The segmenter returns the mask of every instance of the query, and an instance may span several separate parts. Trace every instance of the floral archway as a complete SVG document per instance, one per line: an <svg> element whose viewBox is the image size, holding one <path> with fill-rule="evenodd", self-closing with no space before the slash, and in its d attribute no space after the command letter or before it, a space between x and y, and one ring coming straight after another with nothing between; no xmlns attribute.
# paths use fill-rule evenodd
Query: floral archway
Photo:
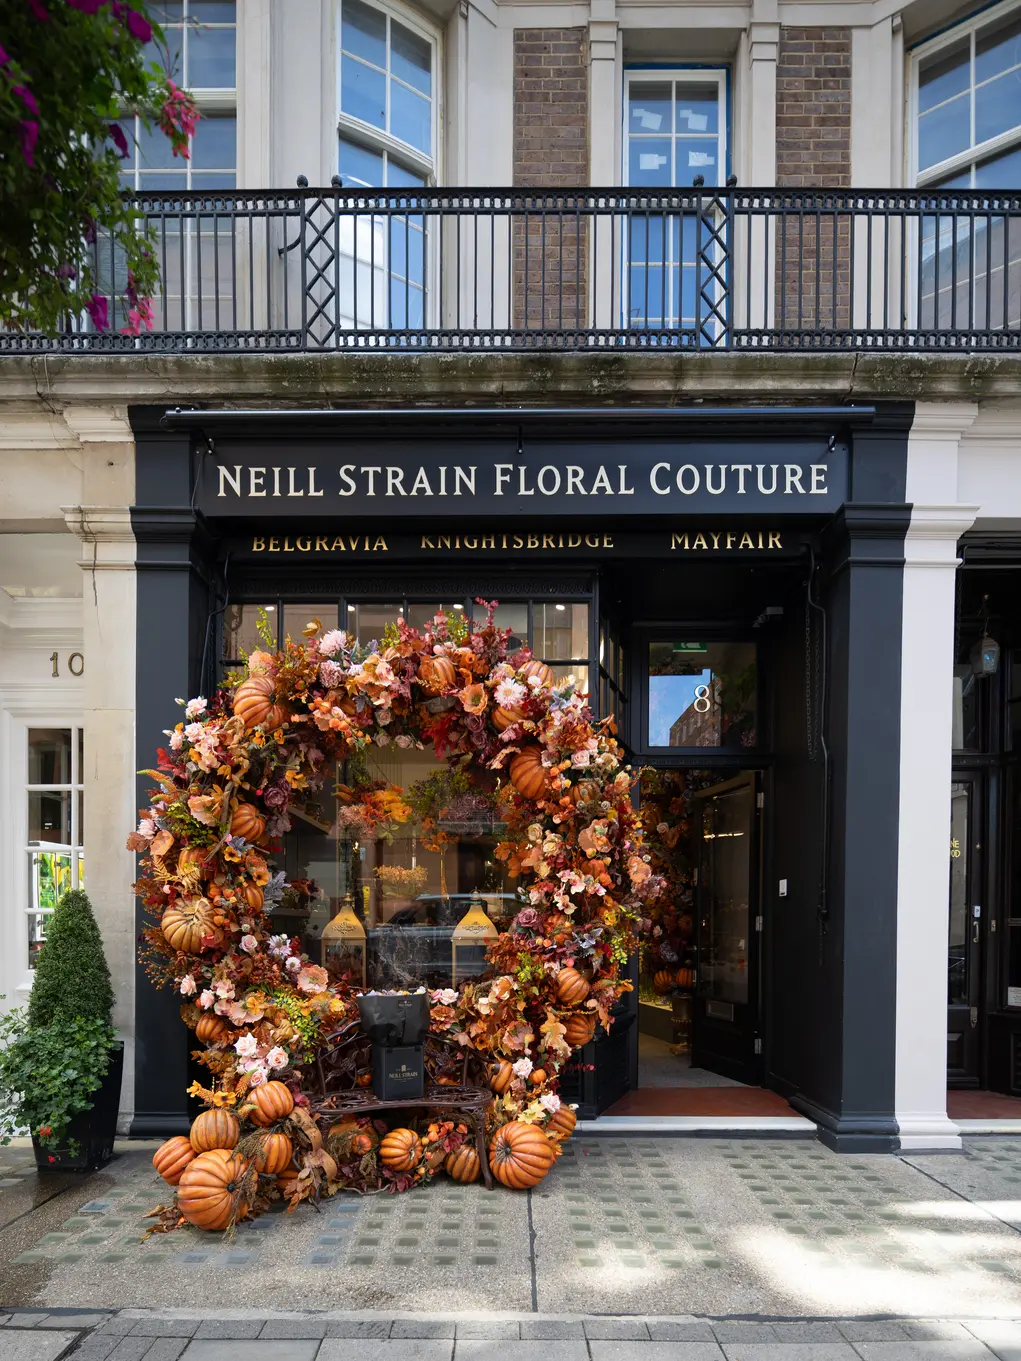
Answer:
<svg viewBox="0 0 1021 1361"><path fill-rule="evenodd" d="M446 1170L470 1181L466 1122L429 1115L394 1154L384 1123L369 1116L324 1125L310 1114L309 1074L340 1033L356 1019L365 981L349 968L303 954L300 940L276 928L274 914L288 886L272 861L295 813L305 817L338 769L336 822L367 837L419 813L426 845L443 843L437 806L452 789L491 811L502 833L494 853L516 886L515 912L489 942L481 971L429 994L429 1030L450 1049L483 1059L495 1097L485 1119L493 1171L508 1184L498 1165L518 1130L539 1179L574 1126L574 1113L559 1100L559 1077L574 1052L612 1021L612 1008L630 985L624 975L646 900L662 888L631 801L635 775L624 765L611 718L596 722L584 694L524 649L508 652L510 631L495 627L494 606L483 602L484 623L438 613L420 633L400 620L368 646L316 622L278 651L255 651L214 697L189 700L153 770L151 800L127 846L143 854L137 891L151 917L140 945L150 979L177 991L209 1078L189 1090L207 1106L187 1139L171 1139L153 1161L179 1194L163 1216L166 1227L184 1218L211 1228L282 1193L292 1202L341 1190L405 1189ZM366 753L391 745L403 751L433 748L449 773L414 794L367 777ZM228 1172L196 1191L201 1153L217 1149ZM230 1196L231 1214L194 1212L196 1195L223 1208Z"/></svg>

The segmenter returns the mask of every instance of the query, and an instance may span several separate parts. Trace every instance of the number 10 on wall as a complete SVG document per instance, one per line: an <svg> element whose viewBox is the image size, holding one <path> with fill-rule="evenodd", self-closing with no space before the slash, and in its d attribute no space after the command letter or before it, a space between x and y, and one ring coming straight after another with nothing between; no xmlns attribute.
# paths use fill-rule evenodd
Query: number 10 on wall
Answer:
<svg viewBox="0 0 1021 1361"><path fill-rule="evenodd" d="M66 668L69 674L74 677L80 677L84 670L84 658L82 652L73 652L66 657ZM51 669L51 677L56 678L60 676L60 654L55 651L50 655Z"/></svg>

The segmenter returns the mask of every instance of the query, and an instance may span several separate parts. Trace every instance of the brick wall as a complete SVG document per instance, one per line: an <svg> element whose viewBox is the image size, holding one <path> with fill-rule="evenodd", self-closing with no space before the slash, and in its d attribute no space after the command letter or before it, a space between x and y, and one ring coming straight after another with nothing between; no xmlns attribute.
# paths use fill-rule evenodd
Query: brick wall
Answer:
<svg viewBox="0 0 1021 1361"><path fill-rule="evenodd" d="M514 116L513 167L514 187L544 189L575 188L588 183L588 77L585 32L582 28L514 30ZM585 227L574 220L535 216L514 222L513 324L518 327L563 329L586 324Z"/></svg>
<svg viewBox="0 0 1021 1361"><path fill-rule="evenodd" d="M778 185L793 188L850 187L851 125L851 37L847 28L803 28L781 26L777 60L776 156ZM817 236L814 222L810 231L793 218L787 221L785 251L778 241L778 273L777 326L823 329L848 325L848 292L850 276L850 222L845 218L824 221Z"/></svg>

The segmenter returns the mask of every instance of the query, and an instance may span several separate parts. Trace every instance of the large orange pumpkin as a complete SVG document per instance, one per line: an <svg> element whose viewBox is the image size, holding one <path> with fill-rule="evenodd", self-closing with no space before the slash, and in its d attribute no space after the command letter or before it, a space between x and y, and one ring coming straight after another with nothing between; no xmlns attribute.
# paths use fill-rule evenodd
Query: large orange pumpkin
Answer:
<svg viewBox="0 0 1021 1361"><path fill-rule="evenodd" d="M238 1119L232 1113L219 1109L209 1109L201 1113L192 1124L189 1134L189 1140L197 1154L219 1149L230 1150L236 1147L240 1137L240 1127Z"/></svg>
<svg viewBox="0 0 1021 1361"><path fill-rule="evenodd" d="M197 1156L188 1138L184 1136L174 1136L161 1145L154 1155L152 1160L155 1170L169 1185L176 1186L186 1168Z"/></svg>
<svg viewBox="0 0 1021 1361"><path fill-rule="evenodd" d="M522 710L513 707L499 706L492 710L493 724L500 733L513 724L523 721L525 716Z"/></svg>
<svg viewBox="0 0 1021 1361"><path fill-rule="evenodd" d="M428 694L437 695L454 684L457 679L457 672L453 662L446 656L423 656L419 668L419 681Z"/></svg>
<svg viewBox="0 0 1021 1361"><path fill-rule="evenodd" d="M534 1125L513 1121L501 1127L493 1137L489 1147L490 1166L493 1173L501 1183L512 1189L526 1189L537 1185L547 1174L554 1162L554 1152L545 1133Z"/></svg>
<svg viewBox="0 0 1021 1361"><path fill-rule="evenodd" d="M216 1153L204 1153L192 1161L184 1171L178 1184L177 1203L183 1217L198 1228L215 1231L225 1229L233 1220L243 1217L248 1207L240 1200L240 1184L247 1167L241 1158L220 1156Z"/></svg>
<svg viewBox="0 0 1021 1361"><path fill-rule="evenodd" d="M589 1013L579 1012L569 1016L566 1021L564 1039L574 1048L579 1048L591 1041L595 1031L595 1017Z"/></svg>
<svg viewBox="0 0 1021 1361"><path fill-rule="evenodd" d="M513 785L525 798L538 799L545 791L549 777L549 771L542 765L542 748L536 744L530 744L513 756L510 763L510 778Z"/></svg>
<svg viewBox="0 0 1021 1361"><path fill-rule="evenodd" d="M257 1125L266 1126L289 1115L294 1108L294 1099L288 1087L282 1082L274 1080L262 1084L250 1091L249 1096L256 1106L256 1110L251 1113L251 1120Z"/></svg>
<svg viewBox="0 0 1021 1361"><path fill-rule="evenodd" d="M554 683L554 674L552 668L537 659L533 658L519 668L518 675L527 683L531 677L537 677L541 686L548 688L552 687Z"/></svg>
<svg viewBox="0 0 1021 1361"><path fill-rule="evenodd" d="M558 1001L565 1006L579 1006L586 1000L590 991L590 984L579 971L569 966L560 970L556 976L556 993Z"/></svg>
<svg viewBox="0 0 1021 1361"><path fill-rule="evenodd" d="M396 1171L409 1171L418 1165L423 1155L423 1144L418 1135L410 1129L398 1128L387 1133L380 1143L379 1156L384 1165Z"/></svg>
<svg viewBox="0 0 1021 1361"><path fill-rule="evenodd" d="M198 846L185 846L179 853L177 864L178 875L189 867L198 869L200 878L206 879L212 876L215 866L212 859L207 859L211 854L210 848Z"/></svg>
<svg viewBox="0 0 1021 1361"><path fill-rule="evenodd" d="M211 1044L220 1043L229 1034L231 1029L223 1018L211 1012L202 1015L199 1019L195 1030L196 1038L203 1043Z"/></svg>
<svg viewBox="0 0 1021 1361"><path fill-rule="evenodd" d="M573 1133L577 1123L577 1117L575 1111L568 1106L563 1105L555 1112L547 1127L547 1134L562 1141L570 1137Z"/></svg>
<svg viewBox="0 0 1021 1361"><path fill-rule="evenodd" d="M501 1095L507 1091L514 1077L512 1064L508 1061L501 1061L490 1068L490 1087L497 1095Z"/></svg>
<svg viewBox="0 0 1021 1361"><path fill-rule="evenodd" d="M180 900L164 912L160 923L161 931L171 948L191 954L200 953L204 938L217 936L217 932L212 905L204 896Z"/></svg>
<svg viewBox="0 0 1021 1361"><path fill-rule="evenodd" d="M258 842L265 832L266 822L252 805L247 803L240 803L231 817L230 830L232 835L241 837L250 842Z"/></svg>
<svg viewBox="0 0 1021 1361"><path fill-rule="evenodd" d="M233 701L233 713L244 721L246 728L261 727L268 731L274 730L287 721L290 712L286 703L278 702L276 694L276 682L272 677L263 674L248 677L235 691Z"/></svg>
<svg viewBox="0 0 1021 1361"><path fill-rule="evenodd" d="M447 1173L453 1180L466 1184L475 1182L479 1177L481 1169L480 1157L473 1143L466 1142L457 1150L447 1155L444 1166Z"/></svg>
<svg viewBox="0 0 1021 1361"><path fill-rule="evenodd" d="M256 1156L255 1160L258 1171L263 1174L276 1176L284 1172L290 1165L293 1153L292 1141L285 1133L270 1132L262 1136L261 1150Z"/></svg>

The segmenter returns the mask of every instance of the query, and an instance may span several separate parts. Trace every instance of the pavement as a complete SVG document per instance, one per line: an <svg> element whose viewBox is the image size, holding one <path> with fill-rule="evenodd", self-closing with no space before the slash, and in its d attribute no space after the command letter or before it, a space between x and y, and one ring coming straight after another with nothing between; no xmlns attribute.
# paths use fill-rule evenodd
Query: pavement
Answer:
<svg viewBox="0 0 1021 1361"><path fill-rule="evenodd" d="M837 1156L813 1140L586 1136L573 1139L547 1181L527 1195L442 1181L402 1196L342 1197L287 1215L276 1211L240 1228L232 1238L187 1229L143 1239L147 1211L167 1196L149 1163L154 1145L125 1140L108 1168L86 1177L36 1174L28 1149L0 1150L0 1361L179 1361L219 1361L242 1354L249 1361L333 1361L356 1338L360 1358L486 1358L555 1361L661 1361L1021 1361L1021 1139L972 1137L961 1154Z"/></svg>

